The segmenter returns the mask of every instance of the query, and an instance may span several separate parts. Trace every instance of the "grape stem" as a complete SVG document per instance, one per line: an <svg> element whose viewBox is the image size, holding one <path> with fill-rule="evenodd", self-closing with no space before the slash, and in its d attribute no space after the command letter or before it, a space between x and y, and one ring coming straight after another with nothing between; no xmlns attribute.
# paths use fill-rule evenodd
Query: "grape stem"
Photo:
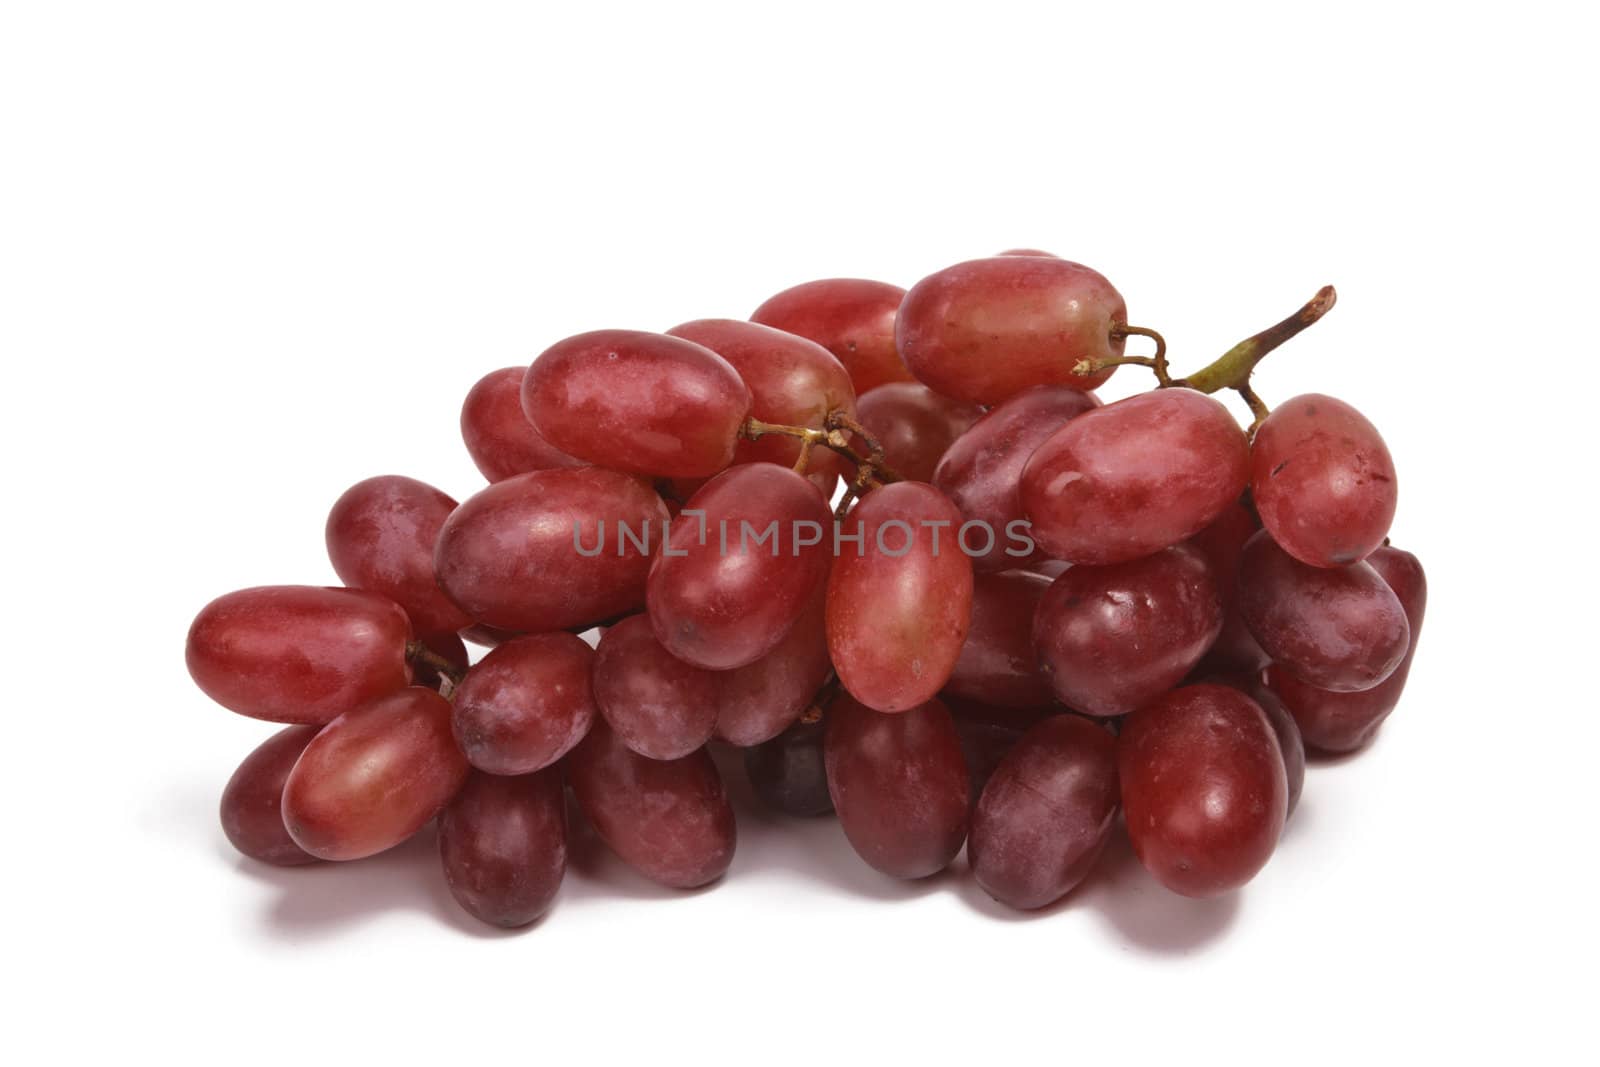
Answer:
<svg viewBox="0 0 1600 1067"><path fill-rule="evenodd" d="M458 686L464 677L464 673L455 666L452 662L438 654L421 642L413 641L406 645L406 656L411 663L425 666L434 671L447 681L451 690ZM441 694L448 697L449 692Z"/></svg>
<svg viewBox="0 0 1600 1067"><path fill-rule="evenodd" d="M1252 371L1266 355L1322 318L1336 303L1336 292L1332 285L1321 288L1314 297L1289 317L1241 342L1212 363L1195 373L1172 384L1210 394L1229 387L1240 392L1258 416L1264 415L1265 407L1250 389L1249 382Z"/></svg>
<svg viewBox="0 0 1600 1067"><path fill-rule="evenodd" d="M1173 384L1169 371L1166 353L1166 342L1160 333L1152 329L1122 324L1113 326L1111 334L1113 341L1132 336L1148 337L1154 341L1157 351L1151 356L1118 356L1099 360L1083 359L1074 364L1072 371L1075 375L1088 376L1109 368L1124 365L1137 365L1151 368L1157 377L1160 386L1165 387Z"/></svg>
<svg viewBox="0 0 1600 1067"><path fill-rule="evenodd" d="M901 479L886 463L882 446L870 432L845 411L835 410L826 415L823 429L770 423L752 417L746 418L739 435L751 441L773 435L793 437L800 441L800 454L794 469L804 474L814 447L821 445L843 456L856 466L856 475L852 486L861 492ZM851 442L852 435L860 440L867 450L865 455Z"/></svg>

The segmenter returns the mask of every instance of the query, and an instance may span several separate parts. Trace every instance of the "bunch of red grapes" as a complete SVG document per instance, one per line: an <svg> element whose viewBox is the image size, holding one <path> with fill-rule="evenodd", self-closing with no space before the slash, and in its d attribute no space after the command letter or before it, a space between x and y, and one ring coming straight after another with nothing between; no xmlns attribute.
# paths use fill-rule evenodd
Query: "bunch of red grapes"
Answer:
<svg viewBox="0 0 1600 1067"><path fill-rule="evenodd" d="M1249 383L1258 360L1332 307L1332 290L1185 379L1171 376L1160 334L1128 324L1123 298L1100 273L1041 252L1020 251L952 266L906 290L867 280L814 281L777 294L746 321L700 319L661 333L607 330L567 338L524 367L491 372L467 395L460 422L467 449L490 484L461 503L423 482L392 475L360 481L334 503L325 532L332 565L347 588L255 587L207 604L188 633L187 666L202 690L233 712L290 725L246 757L222 795L222 826L241 853L277 865L359 860L395 846L436 820L445 879L466 911L497 926L530 924L550 907L566 869L570 803L627 865L670 888L702 887L730 868L737 830L713 746L738 746L755 795L797 817L833 813L860 858L889 876L917 880L946 868L965 844L972 874L993 898L1023 910L1052 904L1082 882L1120 825L1151 875L1176 893L1202 897L1239 888L1268 862L1302 787L1306 749L1341 754L1364 746L1400 698L1422 621L1426 584L1417 558L1388 544L1398 484L1384 440L1355 408L1321 394L1296 397L1269 411ZM1105 405L1090 391L1128 364L1154 373L1153 390ZM1244 428L1211 393L1238 390L1255 418ZM1129 337L1154 346L1153 356L1127 354ZM462 638L490 649L472 664Z"/></svg>

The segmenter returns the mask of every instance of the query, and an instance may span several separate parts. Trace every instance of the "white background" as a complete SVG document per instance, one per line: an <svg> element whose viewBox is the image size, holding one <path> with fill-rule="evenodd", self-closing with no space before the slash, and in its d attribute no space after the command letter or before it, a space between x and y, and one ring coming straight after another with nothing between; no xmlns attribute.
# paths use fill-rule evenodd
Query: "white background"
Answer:
<svg viewBox="0 0 1600 1067"><path fill-rule="evenodd" d="M562 1062L596 1056L691 1062L1369 1061L1394 1056L1516 1053L1534 1062L1593 1055L1595 640L1595 191L1592 39L1575 5L839 5L13 3L0 20L0 365L4 367L6 743L5 1016L0 1039L34 1063L81 1053L180 1062ZM456 436L459 399L476 378L578 330L744 315L778 288L839 273L910 283L945 264L1015 245L1039 246L1098 267L1125 293L1133 320L1165 331L1177 371L1197 366L1335 282L1340 306L1257 375L1268 402L1315 388L1352 401L1384 429L1402 474L1396 543L1420 553L1432 585L1425 635L1404 705L1367 754L1310 771L1304 801L1269 869L1235 897L1198 904L1165 894L1123 853L1065 907L1022 920L987 904L961 865L926 885L893 885L856 862L833 822L799 825L742 811L740 852L725 883L687 897L655 890L604 858L573 872L548 920L522 936L497 936L453 911L426 840L367 864L278 873L237 859L219 834L214 803L235 762L271 729L214 707L186 679L180 648L190 617L209 597L246 584L333 581L321 544L325 509L346 485L374 473L410 473L464 497L481 484ZM1146 386L1125 370L1106 396Z"/></svg>

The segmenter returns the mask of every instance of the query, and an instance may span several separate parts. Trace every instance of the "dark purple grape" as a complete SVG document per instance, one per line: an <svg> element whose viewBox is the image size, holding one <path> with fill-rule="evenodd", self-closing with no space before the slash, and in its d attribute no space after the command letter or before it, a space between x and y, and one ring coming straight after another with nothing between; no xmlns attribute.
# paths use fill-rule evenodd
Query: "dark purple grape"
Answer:
<svg viewBox="0 0 1600 1067"><path fill-rule="evenodd" d="M944 869L959 852L966 834L970 799L970 780L956 727L948 710L935 699L897 714L874 711L845 694L828 709L824 752L830 795L846 835L856 852L874 868L895 878L914 879L926 877Z"/></svg>
<svg viewBox="0 0 1600 1067"><path fill-rule="evenodd" d="M804 817L820 816L832 812L833 804L829 794L823 754L824 724L820 721L796 723L775 737L746 749L744 755L746 771L757 797L767 806L786 814Z"/></svg>
<svg viewBox="0 0 1600 1067"><path fill-rule="evenodd" d="M439 817L439 845L443 870L452 895L467 912L491 925L509 928L530 924L550 909L566 870L567 842L564 795L560 770L551 768L535 774L506 778L475 771Z"/></svg>
<svg viewBox="0 0 1600 1067"><path fill-rule="evenodd" d="M1072 715L1057 715L1032 727L1000 762L984 788L974 813L968 843L968 860L980 885L995 899L1016 909L1033 909L1048 906L1075 888L1086 876L1108 840L1119 806L1116 739L1095 723Z"/></svg>
<svg viewBox="0 0 1600 1067"><path fill-rule="evenodd" d="M1190 548L1179 545L1137 560L1108 566L1073 566L1054 581L1041 599L1032 627L1041 670L1058 698L1070 708L1096 717L1127 714L1182 682L1209 649L1223 626L1221 598L1204 559Z"/></svg>
<svg viewBox="0 0 1600 1067"><path fill-rule="evenodd" d="M1372 688L1391 675L1402 661L1410 642L1409 624L1400 601L1374 568L1365 562L1337 568L1312 567L1291 557L1264 530L1250 539L1241 557L1239 576L1239 606L1245 623L1275 664L1309 685L1338 692L1353 692Z"/></svg>

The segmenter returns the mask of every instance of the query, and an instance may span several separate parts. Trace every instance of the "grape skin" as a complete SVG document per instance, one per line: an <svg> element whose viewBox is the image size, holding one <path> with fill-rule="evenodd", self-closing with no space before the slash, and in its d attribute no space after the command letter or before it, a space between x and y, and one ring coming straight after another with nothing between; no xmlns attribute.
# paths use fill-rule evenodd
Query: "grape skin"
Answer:
<svg viewBox="0 0 1600 1067"><path fill-rule="evenodd" d="M1406 615L1410 635L1406 653L1399 666L1384 681L1365 691L1346 693L1331 692L1306 685L1280 666L1272 666L1267 673L1267 685L1281 698L1299 726L1307 745L1323 753L1344 754L1365 747L1398 703L1410 671L1425 614L1427 592L1425 575L1419 560L1411 553L1386 545L1373 552L1365 562L1377 572L1396 595Z"/></svg>
<svg viewBox="0 0 1600 1067"><path fill-rule="evenodd" d="M772 651L783 639L804 604L827 577L832 516L826 501L814 485L791 469L764 462L737 466L715 477L690 500L686 510L697 514L681 514L670 525L669 550L657 553L646 583L648 614L658 640L674 657L708 670L728 670L750 664ZM763 542L755 541L771 526L774 535Z"/></svg>
<svg viewBox="0 0 1600 1067"><path fill-rule="evenodd" d="M597 714L590 675L595 654L588 644L570 633L558 632L517 637L496 646L468 671L454 693L452 727L457 743L475 768L495 775L526 775L552 765L585 737Z"/></svg>
<svg viewBox="0 0 1600 1067"><path fill-rule="evenodd" d="M602 720L567 759L568 779L577 802L599 835L623 861L648 878L672 888L692 889L720 879L730 866L736 847L736 822L715 764L703 749L675 760L653 760L631 751Z"/></svg>
<svg viewBox="0 0 1600 1067"><path fill-rule="evenodd" d="M1034 385L1057 384L1085 390L1096 388L1111 376L1114 366L1079 375L1074 368L1081 360L1102 361L1122 356L1125 343L1116 328L1127 324L1125 301L1103 276L1080 264L1054 258L1002 256L959 263L923 279L907 293L897 318L896 339L899 352L915 378L943 395L976 404L995 405Z"/></svg>
<svg viewBox="0 0 1600 1067"><path fill-rule="evenodd" d="M1100 405L1094 394L1063 386L1045 385L1025 390L992 409L946 449L932 476L932 483L948 495L967 521L983 521L994 534L993 545L972 560L977 571L996 571L1019 567L1040 556L1038 552L1021 557L1008 554L1006 550L1018 548L1005 536L1012 523L1024 520L1020 491L1022 471L1035 450L1071 419ZM983 545L985 537L976 531L968 547L975 549Z"/></svg>
<svg viewBox="0 0 1600 1067"><path fill-rule="evenodd" d="M412 677L405 653L413 631L404 610L386 598L366 591L302 586L263 586L232 592L214 600L197 615L186 638L186 662L192 678L209 697L236 713L273 722L322 724L357 706L406 686Z"/></svg>
<svg viewBox="0 0 1600 1067"><path fill-rule="evenodd" d="M331 509L325 528L326 547L335 572L347 586L379 593L403 607L420 635L452 634L471 625L473 620L452 603L438 586L433 567L433 551L440 530L458 503L430 485L411 478L391 475L365 479L344 492Z"/></svg>
<svg viewBox="0 0 1600 1067"><path fill-rule="evenodd" d="M318 861L293 841L284 824L281 807L284 784L301 753L320 730L317 725L296 725L275 733L247 756L231 777L222 794L220 805L220 820L227 839L242 854L258 861L279 866L297 866Z"/></svg>
<svg viewBox="0 0 1600 1067"><path fill-rule="evenodd" d="M981 408L940 396L920 383L900 382L882 385L863 395L858 402L858 420L881 443L888 465L903 479L924 482L931 481L935 470L948 448L983 415Z"/></svg>
<svg viewBox="0 0 1600 1067"><path fill-rule="evenodd" d="M1126 823L1136 856L1166 888L1186 896L1207 898L1244 886L1267 863L1281 834L1287 810L1287 777L1279 745L1263 710L1241 692L1225 686L1202 684L1175 689L1125 719L1118 740L1118 771Z"/></svg>
<svg viewBox="0 0 1600 1067"><path fill-rule="evenodd" d="M522 409L522 383L528 369L525 365L492 371L477 382L467 394L460 414L460 426L463 440L474 463L490 483L531 471L586 465L581 461L553 447L538 434Z"/></svg>
<svg viewBox="0 0 1600 1067"><path fill-rule="evenodd" d="M289 835L306 852L325 860L354 860L379 853L411 837L446 805L465 782L469 766L451 737L451 705L435 691L410 686L344 714L325 727L304 750L285 783L282 808Z"/></svg>
<svg viewBox="0 0 1600 1067"><path fill-rule="evenodd" d="M960 739L949 711L936 699L909 710L893 714L876 711L845 695L829 707L824 752L830 795L842 827L852 847L873 868L893 877L910 880L925 878L945 868L959 852L966 835L971 786Z"/></svg>
<svg viewBox="0 0 1600 1067"><path fill-rule="evenodd" d="M1350 405L1321 394L1307 394L1290 399L1273 410L1256 431L1252 445L1251 492L1263 524L1287 553L1310 566L1335 567L1363 560L1385 540L1397 507L1397 477L1391 455L1376 428Z"/></svg>
<svg viewBox="0 0 1600 1067"><path fill-rule="evenodd" d="M914 380L901 359L895 344L895 321L906 290L878 281L845 278L811 281L780 292L763 303L751 316L752 321L810 339L828 349L849 372L857 398L886 382Z"/></svg>
<svg viewBox="0 0 1600 1067"><path fill-rule="evenodd" d="M539 632L590 625L642 607L651 556L620 535L619 524L626 524L636 536L648 529L652 551L657 546L668 515L661 498L638 480L621 473L591 467L532 472L497 482L464 501L443 525L435 551L435 569L441 585L450 598L478 622L515 632Z"/></svg>
<svg viewBox="0 0 1600 1067"><path fill-rule="evenodd" d="M560 770L551 768L538 773L514 777L501 777L473 771L458 794L439 815L439 845L442 868L453 897L468 913L486 923L507 929L531 924L550 909L563 879L567 862L567 839L564 795Z"/></svg>
<svg viewBox="0 0 1600 1067"><path fill-rule="evenodd" d="M829 578L826 613L830 657L843 686L862 703L882 711L902 711L923 704L941 689L954 669L970 624L973 577L970 563L954 544L960 515L939 491L923 483L899 482L869 492L844 521L846 533L863 535L859 556L854 545L842 543ZM891 522L904 523L884 530L882 550L878 532ZM923 525L924 521L945 523L942 529ZM904 555L889 555L909 544Z"/></svg>
<svg viewBox="0 0 1600 1067"><path fill-rule="evenodd" d="M648 618L640 615L626 618L606 631L596 650L593 672L594 696L602 716L623 743L637 753L659 761L683 758L701 747L713 737L717 716L718 675L676 659L657 641Z"/></svg>
<svg viewBox="0 0 1600 1067"><path fill-rule="evenodd" d="M1068 707L1089 715L1105 717L1130 713L1178 684L1199 662L1222 629L1222 603L1210 570L1201 555L1179 544L1143 559L1103 567L1073 566L1053 582L1040 601L1032 628L1040 666L1056 696Z"/></svg>
<svg viewBox="0 0 1600 1067"><path fill-rule="evenodd" d="M1031 535L1050 558L1095 565L1123 562L1162 550L1204 529L1241 496L1248 482L1249 448L1244 433L1219 401L1189 389L1171 388L1134 396L1077 416L1038 447L1024 468L1021 484L1022 509L1032 523Z"/></svg>
<svg viewBox="0 0 1600 1067"><path fill-rule="evenodd" d="M1186 544L1205 558L1215 579L1223 603L1224 619L1222 631L1202 662L1201 669L1216 673L1247 675L1260 672L1270 662L1270 658L1250 633L1238 609L1238 568L1244 545L1262 527L1250 508L1240 502L1229 506L1211 524L1189 539Z"/></svg>
<svg viewBox="0 0 1600 1067"><path fill-rule="evenodd" d="M968 860L980 885L997 901L1022 910L1042 908L1065 896L1084 879L1108 841L1120 805L1115 738L1095 724L1072 715L1056 715L1032 727L1002 759L983 790L974 813L968 843Z"/></svg>
<svg viewBox="0 0 1600 1067"><path fill-rule="evenodd" d="M1309 685L1338 692L1353 692L1372 688L1394 673L1409 647L1410 633L1405 613L1397 597L1374 568L1364 562L1337 568L1315 568L1292 558L1264 530L1251 537L1241 556L1239 579L1240 610L1245 623L1275 664Z"/></svg>
<svg viewBox="0 0 1600 1067"><path fill-rule="evenodd" d="M708 349L681 338L638 331L602 330L567 338L543 352L527 371L522 392L523 409L541 436L561 451L608 469L658 477L705 477L716 473L732 463L741 427L751 410L752 394L731 364Z"/></svg>

